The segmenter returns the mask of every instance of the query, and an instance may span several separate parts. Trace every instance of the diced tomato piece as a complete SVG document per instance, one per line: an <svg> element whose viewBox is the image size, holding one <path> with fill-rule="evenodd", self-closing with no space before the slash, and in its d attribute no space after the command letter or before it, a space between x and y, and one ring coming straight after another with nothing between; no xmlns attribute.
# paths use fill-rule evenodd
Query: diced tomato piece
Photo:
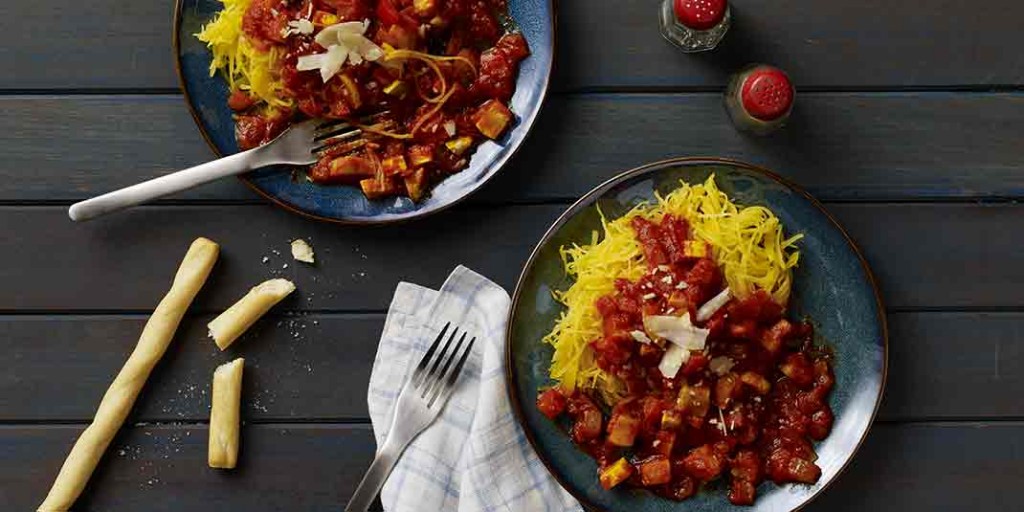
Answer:
<svg viewBox="0 0 1024 512"><path fill-rule="evenodd" d="M794 353L788 355L780 366L780 371L800 387L805 388L811 385L814 381L814 369L811 363L805 354L801 353Z"/></svg>
<svg viewBox="0 0 1024 512"><path fill-rule="evenodd" d="M761 375L755 372L748 371L743 373L740 377L742 383L750 387L757 395L764 395L770 392L771 387L771 383Z"/></svg>
<svg viewBox="0 0 1024 512"><path fill-rule="evenodd" d="M340 21L359 21L369 17L370 10L366 0L325 0L327 4L333 6Z"/></svg>
<svg viewBox="0 0 1024 512"><path fill-rule="evenodd" d="M672 481L662 489L658 491L658 494L667 498L677 501L683 501L690 498L696 494L697 490L697 485L693 478L680 472L673 472L674 477Z"/></svg>
<svg viewBox="0 0 1024 512"><path fill-rule="evenodd" d="M740 320L731 322L729 325L729 334L734 338L751 340L756 339L757 332L757 325L754 319L741 319Z"/></svg>
<svg viewBox="0 0 1024 512"><path fill-rule="evenodd" d="M537 399L537 407L541 413L551 419L555 419L564 412L567 404L565 396L556 388L551 388L541 393L540 393Z"/></svg>
<svg viewBox="0 0 1024 512"><path fill-rule="evenodd" d="M572 427L572 437L578 443L584 443L595 439L599 437L601 433L603 420L601 413L597 408L589 408L582 411L577 417Z"/></svg>
<svg viewBox="0 0 1024 512"><path fill-rule="evenodd" d="M655 439L652 443L652 447L655 452L666 457L670 457L675 446L677 435L675 432L662 430L656 434Z"/></svg>
<svg viewBox="0 0 1024 512"><path fill-rule="evenodd" d="M768 477L777 484L795 482L813 484L820 478L821 470L817 465L810 461L793 455L791 451L783 448L775 450L769 455L766 466L766 472Z"/></svg>
<svg viewBox="0 0 1024 512"><path fill-rule="evenodd" d="M620 458L614 463L600 470L599 475L599 481L602 487L607 490L611 489L628 479L635 471L634 467L624 458Z"/></svg>
<svg viewBox="0 0 1024 512"><path fill-rule="evenodd" d="M708 367L709 361L708 357L702 352L691 352L691 354L681 371L684 376L689 377L695 376L701 373Z"/></svg>
<svg viewBox="0 0 1024 512"><path fill-rule="evenodd" d="M661 429L667 431L677 430L682 426L683 416L680 411L673 409L670 409L663 411L661 422Z"/></svg>
<svg viewBox="0 0 1024 512"><path fill-rule="evenodd" d="M834 421L834 417L831 409L827 404L824 407L811 415L808 433L812 439L819 441L824 440L830 433Z"/></svg>
<svg viewBox="0 0 1024 512"><path fill-rule="evenodd" d="M751 450L740 450L733 459L730 465L730 470L731 476L735 479L746 480L754 483L755 485L761 481L762 477L761 461L757 453Z"/></svg>
<svg viewBox="0 0 1024 512"><path fill-rule="evenodd" d="M392 25L400 23L400 16L399 11L392 2L392 0L378 0L376 12L378 20L384 25Z"/></svg>
<svg viewBox="0 0 1024 512"><path fill-rule="evenodd" d="M728 494L728 498L731 503L735 505L749 506L754 504L756 493L756 487L751 481L734 479L730 483L730 488Z"/></svg>
<svg viewBox="0 0 1024 512"><path fill-rule="evenodd" d="M835 379L830 365L826 359L819 359L814 362L815 384L816 391L826 394L831 390L835 383Z"/></svg>
<svg viewBox="0 0 1024 512"><path fill-rule="evenodd" d="M698 480L705 481L709 481L718 477L724 469L724 462L719 454L709 445L706 444L692 450L683 460L683 465L687 473Z"/></svg>
<svg viewBox="0 0 1024 512"><path fill-rule="evenodd" d="M237 112L247 110L250 108L256 103L256 99L246 91L236 90L231 93L228 99L228 107Z"/></svg>
<svg viewBox="0 0 1024 512"><path fill-rule="evenodd" d="M659 428L661 423L662 415L667 406L664 401L656 396L651 395L643 397L640 401L640 407L642 422L642 431L649 436L654 434Z"/></svg>
<svg viewBox="0 0 1024 512"><path fill-rule="evenodd" d="M671 482L671 464L669 458L663 455L655 455L646 459L637 465L642 485L646 487L665 484Z"/></svg>
<svg viewBox="0 0 1024 512"><path fill-rule="evenodd" d="M792 324L787 319L781 319L767 330L762 333L761 338L761 345L770 355L778 354L782 347L783 342L789 337L793 330Z"/></svg>

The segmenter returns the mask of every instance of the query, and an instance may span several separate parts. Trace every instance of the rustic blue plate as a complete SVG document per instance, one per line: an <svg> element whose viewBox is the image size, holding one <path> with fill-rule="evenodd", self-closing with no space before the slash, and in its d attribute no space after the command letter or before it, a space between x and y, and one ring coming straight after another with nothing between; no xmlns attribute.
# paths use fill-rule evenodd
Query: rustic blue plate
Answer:
<svg viewBox="0 0 1024 512"><path fill-rule="evenodd" d="M553 0L508 0L511 14L530 45L531 55L522 62L511 107L518 117L518 124L500 140L484 142L474 154L468 168L437 185L428 199L418 203L402 197L370 202L356 187L337 186L325 187L294 178L291 167L274 167L258 170L242 177L243 181L258 193L288 210L321 220L350 224L377 224L406 220L436 212L457 203L479 188L498 172L523 142L536 119L546 94L552 67L555 38L555 16ZM174 46L180 83L194 118L204 137L219 156L238 152L231 112L226 103L228 92L226 82L219 76L211 77L208 72L211 56L204 44L193 37L223 6L216 0L178 0L175 17Z"/></svg>
<svg viewBox="0 0 1024 512"><path fill-rule="evenodd" d="M544 235L525 266L516 287L508 330L507 369L512 407L538 455L558 481L588 508L615 512L718 511L729 510L782 511L798 509L815 497L838 476L865 438L881 400L887 368L887 331L882 303L867 263L835 219L810 195L771 172L743 163L719 159L685 158L651 164L627 172L595 188L566 211ZM796 269L791 312L797 317L810 316L824 342L835 350L836 385L830 399L836 418L832 434L817 447L823 475L814 486L761 484L755 507L735 507L728 502L723 484L716 486L681 504L641 491L622 489L606 491L599 486L595 461L574 447L565 432L537 411L534 405L539 387L550 384L547 376L552 349L541 342L563 308L552 299L552 291L566 288L571 283L563 271L558 249L565 244L590 242L592 232L601 228L596 205L611 219L622 214L640 202L653 200L655 191L666 193L678 187L680 179L692 183L702 182L713 172L721 189L739 203L766 205L781 219L788 233L802 233L800 266Z"/></svg>

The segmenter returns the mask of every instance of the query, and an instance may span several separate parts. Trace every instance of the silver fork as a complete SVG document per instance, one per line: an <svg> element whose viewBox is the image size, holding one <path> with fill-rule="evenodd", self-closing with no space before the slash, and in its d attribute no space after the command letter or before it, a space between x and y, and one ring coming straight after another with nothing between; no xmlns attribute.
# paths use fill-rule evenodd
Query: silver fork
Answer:
<svg viewBox="0 0 1024 512"><path fill-rule="evenodd" d="M374 460L345 508L345 512L364 512L369 508L402 453L411 441L435 420L454 390L456 381L474 345L476 338L472 338L463 350L467 335L464 331L453 349L451 347L459 331L458 327L454 328L438 353L438 349L451 325L449 321L441 331L401 390L387 437L379 449ZM457 362L452 369L452 364L457 358Z"/></svg>
<svg viewBox="0 0 1024 512"><path fill-rule="evenodd" d="M362 132L359 127L346 121L334 120L307 120L291 126L270 142L261 146L95 197L72 205L69 210L69 217L75 221L83 221L195 187L224 177L241 174L259 168L272 165L312 165L331 147L347 141L357 143ZM362 125L372 124L388 113L385 111L360 120Z"/></svg>

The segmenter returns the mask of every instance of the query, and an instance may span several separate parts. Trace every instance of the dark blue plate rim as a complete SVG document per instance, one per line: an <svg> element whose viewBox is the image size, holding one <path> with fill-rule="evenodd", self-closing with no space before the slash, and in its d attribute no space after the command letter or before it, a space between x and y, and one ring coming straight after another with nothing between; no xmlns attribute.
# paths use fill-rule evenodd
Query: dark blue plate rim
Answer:
<svg viewBox="0 0 1024 512"><path fill-rule="evenodd" d="M547 1L552 43L551 58L542 74L542 82L537 107L530 116L521 119L521 126L526 129L521 139L506 153L488 165L483 177L464 193L448 202L428 210L417 210L406 215L378 218L337 218L314 214L269 193L257 186L252 179L245 175L238 175L238 179L254 192L279 208L309 219L341 225L392 225L430 216L446 210L462 202L489 182L498 174L518 152L529 137L544 107L549 89L558 47L557 18L557 0ZM203 121L196 109L191 97L183 72L180 35L182 19L183 0L175 0L174 15L172 30L172 47L175 72L181 93L195 124L206 143L217 157L225 156L211 138Z"/></svg>
<svg viewBox="0 0 1024 512"><path fill-rule="evenodd" d="M644 174L679 165L722 165L738 167L760 174L799 194L817 209L841 234L859 261L870 285L877 305L878 321L882 336L882 370L880 384L868 424L854 448L832 478L821 486L792 512L800 510L809 504L842 475L868 436L882 402L888 374L889 334L884 305L875 277L861 251L848 233L822 203L801 187L770 170L726 157L693 157L677 157L645 164L622 173L602 183L584 195L562 213L536 244L518 277L513 295L505 335L505 370L507 391L516 420L537 456L559 484L577 499L585 509L597 511L602 509L588 500L584 494L578 491L556 471L546 454L541 451L533 433L526 426L526 419L517 387L513 384L516 373L515 361L512 352L512 317L518 306L526 278L541 250L561 227L580 211L590 206L606 192L622 182Z"/></svg>

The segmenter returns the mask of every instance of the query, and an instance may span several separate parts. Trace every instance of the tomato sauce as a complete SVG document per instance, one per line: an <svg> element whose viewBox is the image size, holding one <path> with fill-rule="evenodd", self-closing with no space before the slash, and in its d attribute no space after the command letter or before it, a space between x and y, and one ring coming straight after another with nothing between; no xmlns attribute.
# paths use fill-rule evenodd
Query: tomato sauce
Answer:
<svg viewBox="0 0 1024 512"><path fill-rule="evenodd" d="M370 199L401 195L420 201L431 185L466 167L474 148L485 140L499 138L512 124L513 116L507 105L513 95L519 63L530 54L523 35L505 32L497 15L507 11L505 0L254 0L243 17L243 30L248 40L260 50L276 50L280 56L278 73L285 87L281 97L294 103L294 109L270 110L254 106L234 90L230 104L236 112L236 138L244 150L269 142L289 124L308 117L355 120L386 111L362 136L365 145L327 152L308 174L316 183L359 185ZM435 60L436 69L421 59L407 58L398 66L378 62L346 63L341 72L324 83L318 71L297 71L299 57L325 52L314 40L317 31L334 23L368 20L372 22L364 35L379 46L459 59ZM289 21L309 18L317 28L313 34L288 33ZM440 97L446 98L440 109L435 108Z"/></svg>
<svg viewBox="0 0 1024 512"><path fill-rule="evenodd" d="M665 377L658 367L669 342L644 333L645 315L696 316L696 310L725 287L722 273L706 249L692 243L685 219L665 215L658 223L639 218L632 223L649 271L637 281L618 280L615 292L599 299L595 305L603 320L603 335L591 343L599 367L625 384L626 395L611 405L610 415L600 413L599 400L580 391L565 397L557 387L542 392L536 406L549 418L569 417L572 439L598 462L602 486L623 485L644 488L669 499L684 500L694 495L702 484L721 479L729 480L728 500L737 505L753 505L757 487L765 478L776 483L815 483L821 475L813 443L828 437L834 418L827 398L835 382L829 355L814 345L812 325L785 319L783 308L762 291L740 300L733 299L704 322L694 322L709 331L704 351L691 351L689 358L674 377Z"/></svg>

